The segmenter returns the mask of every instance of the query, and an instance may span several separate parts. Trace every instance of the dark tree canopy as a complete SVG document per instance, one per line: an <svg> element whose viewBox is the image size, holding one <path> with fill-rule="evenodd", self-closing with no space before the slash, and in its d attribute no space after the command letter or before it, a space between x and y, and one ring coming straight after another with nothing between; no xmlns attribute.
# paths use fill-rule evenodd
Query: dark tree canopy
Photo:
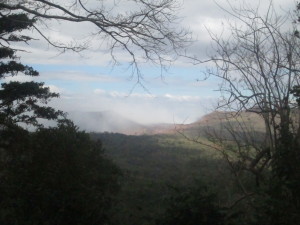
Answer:
<svg viewBox="0 0 300 225"><path fill-rule="evenodd" d="M16 141L11 143L6 147L10 151L1 152L1 175L0 224L42 224L55 225L72 224L76 225L105 224L110 218L109 210L113 205L113 199L119 188L118 179L120 176L120 170L109 160L104 158L101 142L97 142L91 141L89 135L83 132L79 132L77 128L70 122L63 122L57 128L41 129L34 133L29 133L21 129L16 129L6 137L12 138Z"/></svg>
<svg viewBox="0 0 300 225"><path fill-rule="evenodd" d="M16 76L21 74L34 77L39 75L39 73L31 67L21 63L16 55L18 50L13 48L12 45L16 42L26 42L30 40L30 37L17 34L22 30L31 28L34 24L35 20L30 18L25 14L13 14L5 15L4 9L0 6L0 56L0 78L1 82L0 97L0 123L5 126L12 124L21 123L36 126L42 126L37 119L45 119L54 120L64 115L63 113L47 106L43 105L53 98L58 96L58 94L50 92L49 88L44 86L44 84L32 81L28 82L11 81L7 83L3 79Z"/></svg>
<svg viewBox="0 0 300 225"><path fill-rule="evenodd" d="M222 208L218 205L216 200L217 196L213 193L209 191L207 187L199 181L189 187L180 188L176 187L170 188L171 194L167 200L168 204L167 209L163 217L159 221L158 219L157 225L183 225L181 224L190 225L202 224L209 225L221 225L225 224L224 216L224 212L222 212Z"/></svg>
<svg viewBox="0 0 300 225"><path fill-rule="evenodd" d="M51 99L59 95L50 92L49 88L40 83L33 81L26 82L14 81L4 82L9 78L22 74L34 78L40 74L31 67L22 64L16 56L18 50L13 48L13 43L30 41L30 37L19 35L19 31L33 27L36 20L30 19L28 15L20 12L8 13L3 7L4 0L0 2L0 78L1 82L0 97L0 188L1 195L0 200L0 224L16 225L21 224L43 224L48 225L81 224L106 224L110 217L109 211L113 204L114 196L119 188L118 179L120 175L119 169L109 160L103 157L101 141L91 141L88 134L78 131L77 127L70 121L66 119L64 113L46 105ZM52 128L45 128L38 119L53 120L57 122L57 126ZM30 132L24 128L24 124L35 126L35 132Z"/></svg>

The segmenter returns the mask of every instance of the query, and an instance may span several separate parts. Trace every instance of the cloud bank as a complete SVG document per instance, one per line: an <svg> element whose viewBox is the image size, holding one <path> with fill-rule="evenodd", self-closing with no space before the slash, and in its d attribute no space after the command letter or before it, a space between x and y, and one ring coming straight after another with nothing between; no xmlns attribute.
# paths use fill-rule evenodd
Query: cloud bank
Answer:
<svg viewBox="0 0 300 225"><path fill-rule="evenodd" d="M205 97L200 97L184 95L173 95L169 94L159 95L152 95L145 93L134 93L130 94L125 92L113 91L107 91L100 89L96 89L88 93L73 94L69 95L61 93L61 98L52 101L51 105L68 112L80 111L78 112L96 112L109 111L118 113L123 117L142 124L173 123L188 123L193 122L205 114L213 106L213 102L216 102L216 98L207 96ZM49 86L54 90L59 90L59 87Z"/></svg>

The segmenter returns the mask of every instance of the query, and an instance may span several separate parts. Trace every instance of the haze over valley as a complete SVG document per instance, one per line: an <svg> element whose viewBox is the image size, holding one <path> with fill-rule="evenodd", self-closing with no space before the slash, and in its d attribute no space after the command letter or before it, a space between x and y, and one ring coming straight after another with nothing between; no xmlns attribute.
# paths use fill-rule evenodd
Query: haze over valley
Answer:
<svg viewBox="0 0 300 225"><path fill-rule="evenodd" d="M300 219L300 3L291 0L95 0L0 0L0 224L7 225L260 225L298 225Z"/></svg>

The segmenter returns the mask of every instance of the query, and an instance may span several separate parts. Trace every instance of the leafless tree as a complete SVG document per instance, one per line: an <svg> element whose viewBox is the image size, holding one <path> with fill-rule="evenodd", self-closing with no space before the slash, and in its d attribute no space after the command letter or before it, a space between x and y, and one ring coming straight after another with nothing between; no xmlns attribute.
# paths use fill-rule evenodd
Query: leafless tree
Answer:
<svg viewBox="0 0 300 225"><path fill-rule="evenodd" d="M0 0L1 16L22 12L27 14L33 19L38 20L34 28L49 44L59 49L63 52L67 50L81 51L90 46L88 42L59 43L55 41L45 33L40 27L48 25L48 21L66 21L76 23L89 23L94 25L96 29L90 36L106 42L113 62L117 63L116 51L120 49L124 51L129 55L128 59L138 80L142 78L139 68L139 62L151 62L157 64L163 68L169 63L177 57L178 53L189 41L189 32L180 28L177 23L179 19L176 13L180 8L180 3L175 0L130 0L126 1L122 0L117 1L95 0L69 0L65 1L53 0ZM122 3L132 8L124 11L117 6ZM3 40L2 45L8 40Z"/></svg>
<svg viewBox="0 0 300 225"><path fill-rule="evenodd" d="M213 43L214 53L205 61L194 59L196 64L209 63L210 67L207 71L207 77L219 78L220 82L218 89L222 95L217 109L223 112L219 128L211 127L205 131L210 142L204 142L200 139L188 137L192 140L216 150L221 153L226 160L243 193L236 202L254 194L243 185L241 174L245 172L253 175L258 186L264 181L264 175L272 169L272 162L282 142L283 133L290 133L294 139L300 138L299 117L299 109L295 97L290 91L300 84L300 57L299 38L295 35L294 31L292 14L278 15L272 2L263 16L259 8L253 9L243 3L237 8L228 3L229 9L222 8L234 18L235 23L228 23L229 28L223 35L210 33ZM262 129L258 130L256 126L251 126L251 121L261 125ZM253 114L255 118L250 118Z"/></svg>

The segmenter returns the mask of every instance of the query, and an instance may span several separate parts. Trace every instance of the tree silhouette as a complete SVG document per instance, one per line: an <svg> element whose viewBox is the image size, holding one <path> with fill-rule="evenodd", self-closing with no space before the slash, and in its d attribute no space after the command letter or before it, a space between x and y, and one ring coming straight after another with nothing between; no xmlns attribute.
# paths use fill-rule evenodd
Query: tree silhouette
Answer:
<svg viewBox="0 0 300 225"><path fill-rule="evenodd" d="M51 98L58 97L58 94L50 92L49 88L44 86L44 84L32 81L28 82L13 81L5 82L5 79L14 77L20 74L28 76L35 77L39 75L39 73L31 67L20 63L16 54L17 50L12 47L13 43L18 42L28 42L32 37L17 34L22 30L31 28L34 24L35 20L30 18L25 14L13 14L5 15L3 8L0 4L0 57L1 61L0 64L0 79L2 80L0 94L0 124L4 126L9 126L9 124L23 123L24 124L36 126L42 126L37 119L45 119L54 120L63 116L62 112L46 106L42 103L47 103Z"/></svg>
<svg viewBox="0 0 300 225"><path fill-rule="evenodd" d="M229 30L229 36L221 36L210 32L214 50L207 61L195 59L197 63L210 62L213 66L207 70L207 77L214 77L220 80L219 90L222 95L216 109L221 111L220 127L208 129L206 134L211 143L204 142L200 139L194 141L220 152L227 162L240 190L239 197L234 199L232 206L236 206L243 201L251 207L253 199L263 197L272 206L265 217L270 220L264 224L292 224L299 220L300 202L298 191L299 187L300 161L300 150L299 101L300 63L299 39L293 31L285 29L289 25L293 28L290 22L290 14L278 15L277 9L271 1L265 13L261 13L260 8L250 8L245 2L236 7L228 2L229 10L222 8L228 13L235 18L238 22L228 24ZM250 115L256 118L262 129L254 128L249 120ZM245 176L252 179L252 183L256 186L246 184ZM261 212L262 208L257 207Z"/></svg>
<svg viewBox="0 0 300 225"><path fill-rule="evenodd" d="M31 27L51 45L63 52L67 50L72 50L78 52L88 48L91 39L97 39L105 42L111 54L111 58L114 63L118 63L118 50L121 50L127 54L127 59L137 77L138 82L142 77L139 67L140 62L151 62L162 67L166 66L177 57L179 52L189 41L189 32L183 29L180 29L177 23L178 19L176 11L180 9L180 4L175 0L137 0L127 1L126 3L130 9L125 11L116 2L111 5L107 2L103 1L93 1L72 0L61 2L62 1L30 0L13 1L1 0L0 7L5 10L6 16L15 12L25 13L30 18L39 22ZM45 27L49 21L55 21L75 23L90 23L96 30L89 34L90 40L82 42L78 41L65 43L55 41L44 32L41 27Z"/></svg>
<svg viewBox="0 0 300 225"><path fill-rule="evenodd" d="M28 42L32 37L20 35L19 31L33 27L36 20L23 13L7 14L0 3L0 60L0 79L2 80L0 92L0 188L1 195L0 200L0 223L12 225L23 224L50 224L54 225L73 224L105 224L110 218L109 211L113 204L113 198L119 188L118 179L120 175L119 169L109 160L104 158L101 143L90 140L89 135L83 132L79 132L77 127L70 121L66 119L64 113L46 105L53 97L58 97L57 93L52 93L44 84L33 81L28 82L12 81L5 82L5 79L11 78L20 74L35 77L40 74L34 69L19 62L16 56L17 49L12 47L15 42ZM39 119L53 120L57 122L57 126L52 128L44 128L43 124ZM30 132L23 127L30 124L36 128L35 132Z"/></svg>
<svg viewBox="0 0 300 225"><path fill-rule="evenodd" d="M49 224L53 225L74 224L104 224L111 219L110 209L113 205L114 201L114 197L119 189L118 179L120 176L120 171L110 160L103 158L101 142L97 142L91 141L88 134L79 131L70 121L60 123L58 127L52 128L43 128L31 134L22 130L16 130L8 136L15 139L8 147L8 151L2 152L1 163L1 182L0 189L2 194L0 200L0 224Z"/></svg>

